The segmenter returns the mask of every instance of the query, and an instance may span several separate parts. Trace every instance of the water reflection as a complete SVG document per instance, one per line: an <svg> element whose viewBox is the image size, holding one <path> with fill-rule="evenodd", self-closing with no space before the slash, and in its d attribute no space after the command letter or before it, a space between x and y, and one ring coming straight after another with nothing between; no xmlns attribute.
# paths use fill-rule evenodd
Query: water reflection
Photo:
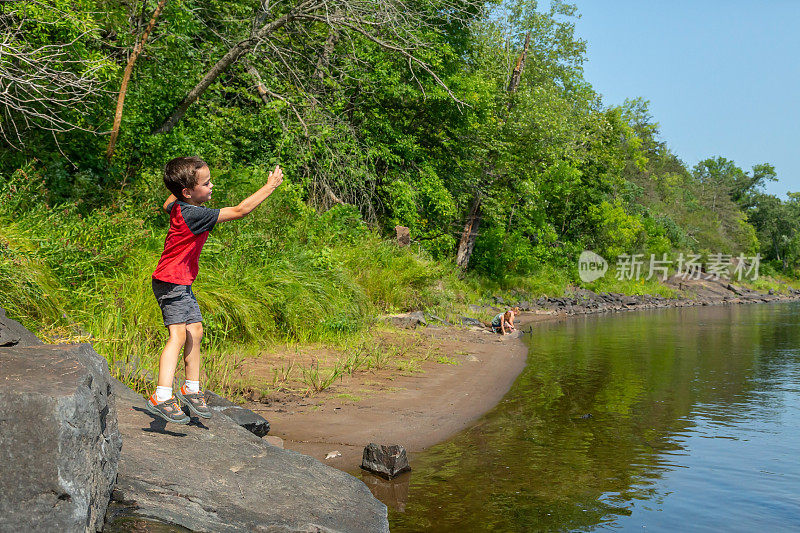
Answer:
<svg viewBox="0 0 800 533"><path fill-rule="evenodd" d="M530 339L529 364L503 402L473 428L414 459L407 504L389 511L393 531L513 531L613 529L748 529L800 524L797 493L800 470L792 458L800 443L800 396L798 389L800 331L796 303L669 310L580 319L537 327Z"/></svg>
<svg viewBox="0 0 800 533"><path fill-rule="evenodd" d="M387 505L388 508L401 512L405 511L408 499L410 481L412 473L408 471L391 480L387 480L367 472L361 471L361 479L367 486L375 497Z"/></svg>

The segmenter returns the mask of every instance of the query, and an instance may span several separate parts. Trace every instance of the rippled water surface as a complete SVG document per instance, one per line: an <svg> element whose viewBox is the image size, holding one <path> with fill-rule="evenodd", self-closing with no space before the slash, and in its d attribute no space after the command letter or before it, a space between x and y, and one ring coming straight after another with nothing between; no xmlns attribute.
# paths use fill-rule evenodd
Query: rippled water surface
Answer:
<svg viewBox="0 0 800 533"><path fill-rule="evenodd" d="M391 531L537 531L541 530L752 531L800 530L800 304L774 304L666 310L584 318L536 326L531 337L528 365L504 400L467 432L412 458L413 473L399 485L384 487L397 500L390 508Z"/></svg>

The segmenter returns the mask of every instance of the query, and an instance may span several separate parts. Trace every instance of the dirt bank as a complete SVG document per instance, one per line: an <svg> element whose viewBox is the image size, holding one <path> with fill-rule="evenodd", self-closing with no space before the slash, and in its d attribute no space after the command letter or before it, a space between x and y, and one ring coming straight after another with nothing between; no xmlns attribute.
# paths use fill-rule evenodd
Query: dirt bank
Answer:
<svg viewBox="0 0 800 533"><path fill-rule="evenodd" d="M385 444L402 444L411 453L418 452L459 432L501 400L525 365L527 348L517 333L501 337L479 328L425 328L403 335L416 337L418 350L434 348L438 356L424 361L413 371L367 371L346 380L311 398L287 398L267 404L252 402L244 405L268 419L273 429L270 434L283 438L286 448L312 456L332 466L349 471L359 467L364 446L370 442ZM326 461L326 454L336 450L342 455Z"/></svg>

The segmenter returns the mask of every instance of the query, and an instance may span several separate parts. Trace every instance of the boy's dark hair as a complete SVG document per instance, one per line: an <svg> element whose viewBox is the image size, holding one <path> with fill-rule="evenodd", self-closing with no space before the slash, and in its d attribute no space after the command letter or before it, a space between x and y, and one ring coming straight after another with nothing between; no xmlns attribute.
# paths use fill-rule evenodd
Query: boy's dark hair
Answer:
<svg viewBox="0 0 800 533"><path fill-rule="evenodd" d="M185 200L182 193L184 188L192 189L197 183L197 171L202 168L208 166L207 163L196 156L174 158L165 165L164 174L164 183L168 190L180 200Z"/></svg>

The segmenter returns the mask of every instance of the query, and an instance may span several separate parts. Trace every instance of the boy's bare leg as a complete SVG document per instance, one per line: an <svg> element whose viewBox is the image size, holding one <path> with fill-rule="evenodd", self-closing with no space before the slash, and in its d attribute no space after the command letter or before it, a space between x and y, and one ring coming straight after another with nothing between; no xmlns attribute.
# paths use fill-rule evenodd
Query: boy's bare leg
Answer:
<svg viewBox="0 0 800 533"><path fill-rule="evenodd" d="M200 362L201 364L200 349L201 341L203 334L203 329L202 322L194 322L186 325L186 331L185 342L183 347L184 351L185 372L186 380L195 381L200 381Z"/></svg>
<svg viewBox="0 0 800 533"><path fill-rule="evenodd" d="M158 386L168 387L172 388L176 366L180 356L180 352L186 343L187 335L187 326L184 322L179 324L172 324L168 326L169 332L169 338L161 355L159 365Z"/></svg>
<svg viewBox="0 0 800 533"><path fill-rule="evenodd" d="M200 346L203 333L202 322L186 324L186 335L184 347L184 357L186 381L176 392L177 397L187 406L192 413L201 418L212 418L212 413L205 402L205 396L199 386L201 357L200 352Z"/></svg>

